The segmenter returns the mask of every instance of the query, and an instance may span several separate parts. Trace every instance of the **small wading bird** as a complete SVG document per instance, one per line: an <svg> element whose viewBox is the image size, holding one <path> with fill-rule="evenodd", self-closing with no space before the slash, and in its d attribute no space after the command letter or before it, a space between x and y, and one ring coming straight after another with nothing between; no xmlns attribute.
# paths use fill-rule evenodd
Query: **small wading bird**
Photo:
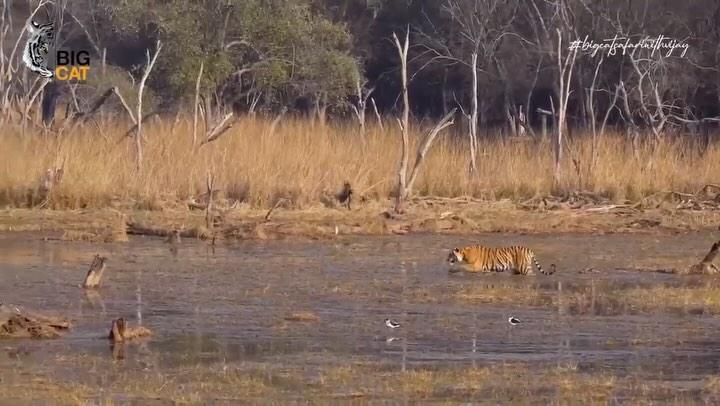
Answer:
<svg viewBox="0 0 720 406"><path fill-rule="evenodd" d="M514 326L515 325L519 324L521 321L515 317L514 316L510 316L508 320L510 324Z"/></svg>
<svg viewBox="0 0 720 406"><path fill-rule="evenodd" d="M385 324L388 328L395 329L400 327L400 324L390 319L385 319Z"/></svg>

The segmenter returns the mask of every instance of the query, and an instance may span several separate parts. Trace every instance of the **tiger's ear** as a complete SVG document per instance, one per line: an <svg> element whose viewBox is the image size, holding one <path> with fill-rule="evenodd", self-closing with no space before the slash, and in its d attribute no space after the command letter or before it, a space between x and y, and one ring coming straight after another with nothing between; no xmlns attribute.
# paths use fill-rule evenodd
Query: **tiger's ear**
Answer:
<svg viewBox="0 0 720 406"><path fill-rule="evenodd" d="M460 251L460 249L456 247L456 248L453 249L454 254L455 253L459 253Z"/></svg>

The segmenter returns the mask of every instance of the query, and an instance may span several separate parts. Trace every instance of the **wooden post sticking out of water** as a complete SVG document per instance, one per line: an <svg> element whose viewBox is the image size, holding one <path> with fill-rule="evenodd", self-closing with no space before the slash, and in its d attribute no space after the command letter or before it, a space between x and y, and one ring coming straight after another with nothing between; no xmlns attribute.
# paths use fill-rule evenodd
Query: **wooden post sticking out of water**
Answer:
<svg viewBox="0 0 720 406"><path fill-rule="evenodd" d="M214 181L214 177L212 173L208 170L206 184L207 189L207 193L206 218L206 226L212 233L213 229L213 203Z"/></svg>
<svg viewBox="0 0 720 406"><path fill-rule="evenodd" d="M166 240L167 241L165 242L170 244L170 249L171 253L176 254L177 254L178 250L178 246L179 246L181 242L181 238L180 231L176 229L175 229L171 231Z"/></svg>
<svg viewBox="0 0 720 406"><path fill-rule="evenodd" d="M82 287L88 289L97 288L100 284L104 271L105 271L107 258L96 254L84 281Z"/></svg>
<svg viewBox="0 0 720 406"><path fill-rule="evenodd" d="M698 263L688 268L687 271L680 273L691 274L717 274L719 271L717 267L714 263L715 259L720 255L720 240L713 244L710 250L706 256Z"/></svg>
<svg viewBox="0 0 720 406"><path fill-rule="evenodd" d="M142 326L129 327L126 323L123 317L113 320L110 332L108 338L116 343L121 342L141 337L146 337L152 335L152 332L148 329Z"/></svg>
<svg viewBox="0 0 720 406"><path fill-rule="evenodd" d="M343 186L343 188L336 196L337 200L342 204L345 204L348 210L351 210L351 204L353 193L354 193L350 183L346 181Z"/></svg>
<svg viewBox="0 0 720 406"><path fill-rule="evenodd" d="M118 318L120 319L113 320L110 333L108 338L114 342L122 342L124 339L125 326L125 322L123 318Z"/></svg>

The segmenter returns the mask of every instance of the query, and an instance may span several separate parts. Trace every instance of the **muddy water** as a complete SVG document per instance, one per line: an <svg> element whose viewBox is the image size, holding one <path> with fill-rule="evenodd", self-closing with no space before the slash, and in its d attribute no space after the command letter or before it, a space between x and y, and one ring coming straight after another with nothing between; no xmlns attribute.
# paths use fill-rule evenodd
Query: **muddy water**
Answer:
<svg viewBox="0 0 720 406"><path fill-rule="evenodd" d="M26 368L82 378L88 371L53 364L58 355L112 357L106 336L112 318L122 317L153 329L155 337L141 346L129 349L127 368L172 368L202 364L289 365L308 367L342 366L359 360L380 363L397 369L427 366L482 366L515 361L544 365L571 365L579 371L603 371L614 375L674 381L680 385L716 373L720 364L720 319L702 311L649 313L630 308L605 309L600 301L581 310L539 305L486 304L456 300L448 293L469 285L519 287L535 290L560 300L578 290L591 289L600 296L606 291L640 287L689 285L702 279L636 270L682 267L703 256L714 236L706 234L658 235L486 235L458 237L429 235L390 237L345 238L334 241L233 242L210 248L205 243L183 240L176 252L159 238L134 238L127 244L97 244L48 240L38 234L0 234L0 302L19 304L41 310L52 309L71 318L75 328L62 340L2 342L3 348L19 356ZM557 263L557 273L552 276L523 277L500 274L483 275L449 274L444 261L450 248L471 243L498 244L525 244L534 248L545 267ZM103 287L94 295L77 288L96 252L109 258ZM317 322L286 321L285 317L295 312L311 312L320 318ZM388 316L402 323L402 328L390 332L382 322ZM19 360L0 354L0 367ZM518 326L510 326L507 320L512 314L524 321ZM592 267L596 272L579 272Z"/></svg>

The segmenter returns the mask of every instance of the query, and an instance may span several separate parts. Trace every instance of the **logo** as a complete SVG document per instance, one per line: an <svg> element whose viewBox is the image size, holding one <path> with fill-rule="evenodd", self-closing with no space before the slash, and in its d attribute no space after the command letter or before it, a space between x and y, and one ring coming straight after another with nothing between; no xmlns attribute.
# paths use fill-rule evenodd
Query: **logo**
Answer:
<svg viewBox="0 0 720 406"><path fill-rule="evenodd" d="M27 28L29 37L24 50L23 57L23 61L30 70L37 73L42 76L48 78L52 78L54 74L48 67L50 51L54 41L54 27L52 22L42 25L30 19Z"/></svg>
<svg viewBox="0 0 720 406"><path fill-rule="evenodd" d="M586 35L584 39L578 39L570 43L569 50L578 50L589 53L594 58L599 51L606 51L608 56L615 56L621 49L623 55L636 49L650 50L650 56L654 56L656 52L664 52L666 57L671 57L675 51L679 49L678 53L680 57L685 57L689 47L688 43L680 41L661 35L654 37L645 36L635 42L630 38L616 35L612 38L604 39L600 43L596 43Z"/></svg>
<svg viewBox="0 0 720 406"><path fill-rule="evenodd" d="M43 77L63 81L86 81L90 66L90 53L85 50L54 50L55 36L54 22L42 24L29 20L27 28L29 35L23 53L23 61L29 69Z"/></svg>

